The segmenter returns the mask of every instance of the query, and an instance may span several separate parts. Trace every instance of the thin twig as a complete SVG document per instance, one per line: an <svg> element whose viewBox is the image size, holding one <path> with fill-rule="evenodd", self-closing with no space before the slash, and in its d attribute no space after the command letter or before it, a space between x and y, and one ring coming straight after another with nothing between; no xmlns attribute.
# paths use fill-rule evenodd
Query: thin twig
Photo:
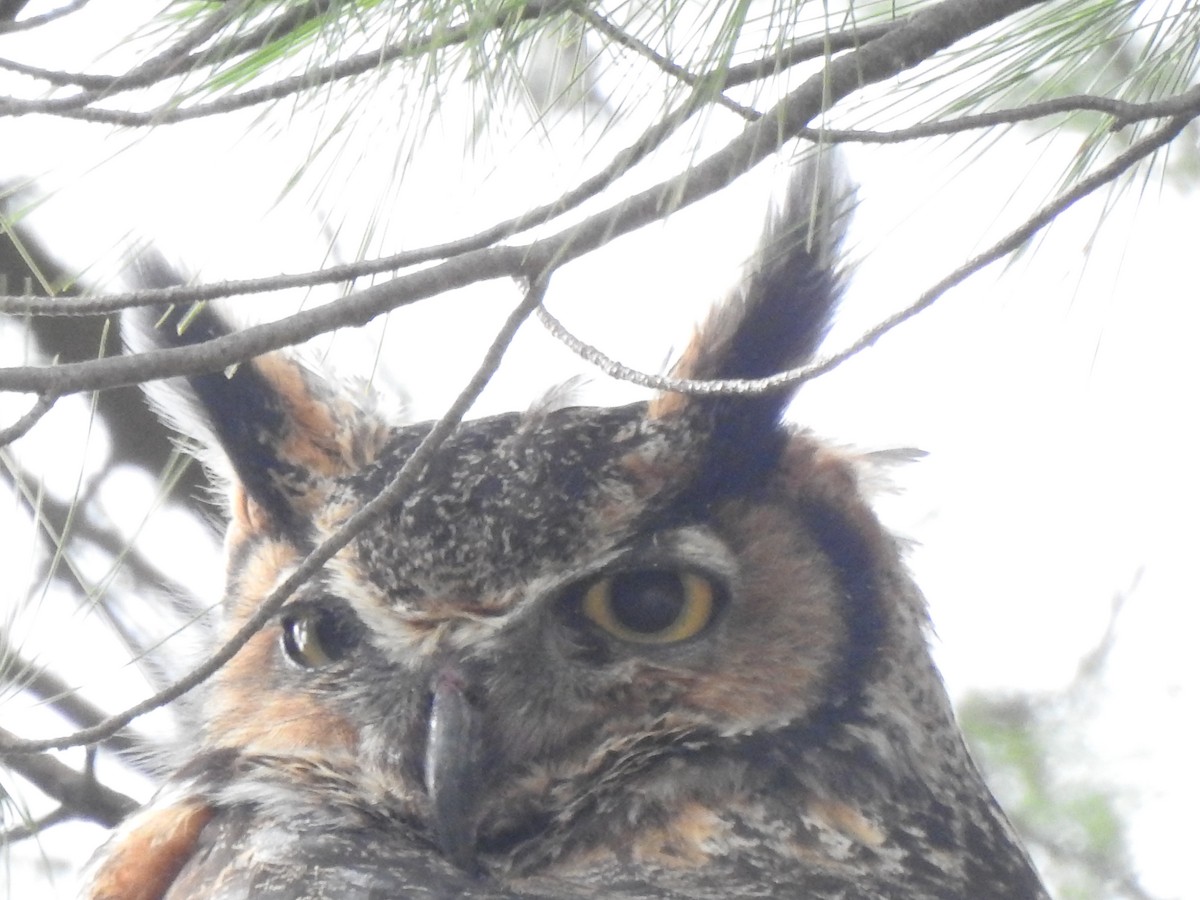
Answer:
<svg viewBox="0 0 1200 900"><path fill-rule="evenodd" d="M269 19L251 31L222 40L205 49L193 50L244 11L231 6L223 9L200 29L185 35L182 41L174 44L129 72L118 75L94 75L86 73L44 69L0 58L0 67L60 87L77 87L110 96L114 93L149 87L170 76L188 71L202 64L212 65L260 48L265 42L278 33L296 28L328 11L332 4L329 0L311 0L307 4L290 6L275 18Z"/></svg>
<svg viewBox="0 0 1200 900"><path fill-rule="evenodd" d="M78 818L78 813L66 806L60 805L50 812L38 818L12 827L0 832L0 847L6 847L16 843L36 836L57 824Z"/></svg>
<svg viewBox="0 0 1200 900"><path fill-rule="evenodd" d="M547 223L587 201L611 185L670 137L700 106L700 95L693 94L679 106L669 111L628 146L617 152L605 167L553 201L497 223L465 238L369 260L363 260L302 273L217 282L193 286L182 285L89 297L37 297L27 294L0 297L0 315L27 316L82 316L105 315L136 307L188 303L348 281L462 255L474 250L482 250L504 239Z"/></svg>
<svg viewBox="0 0 1200 900"><path fill-rule="evenodd" d="M183 586L166 577L140 554L130 552L130 540L113 530L100 527L86 517L75 518L73 514L78 498L66 504L29 488L30 479L12 461L0 469L0 476L14 487L14 497L25 506L38 529L38 537L45 542L50 558L65 561L65 566L52 565L47 579L54 578L75 592L81 608L98 608L104 615L104 620L126 647L150 684L163 680L156 666L146 665L152 647L137 631L124 621L119 609L114 609L105 596L93 607L100 589L83 574L75 562L72 548L82 542L105 552L113 562L112 568L123 565L137 584L157 584L170 596L177 599L188 595ZM180 609L177 601L174 607L185 625L196 619L199 611L195 609Z"/></svg>
<svg viewBox="0 0 1200 900"><path fill-rule="evenodd" d="M538 317L549 333L578 355L612 377L652 389L696 395L724 394L753 395L803 383L826 373L871 346L893 329L926 309L949 290L992 263L1020 247L1031 237L1077 201L1118 177L1125 171L1178 136L1192 120L1190 116L1179 116L1132 146L1113 161L1052 201L999 241L949 274L919 296L913 303L877 324L846 348L818 362L788 370L767 378L698 380L679 379L647 373L624 365L571 333L556 317L543 307L538 310Z"/></svg>
<svg viewBox="0 0 1200 900"><path fill-rule="evenodd" d="M264 599L254 614L204 662L166 689L92 727L57 738L34 740L22 740L0 731L0 753L34 753L103 740L127 725L134 719L168 703L194 688L224 666L252 636L274 617L285 601L341 549L378 520L417 484L431 458L453 432L495 372L518 329L541 303L545 293L546 275L533 277L522 301L504 322L475 373L448 410L435 424L381 493L354 513L302 561L297 568Z"/></svg>
<svg viewBox="0 0 1200 900"><path fill-rule="evenodd" d="M77 11L87 5L90 0L73 0L58 8L17 22L9 21L0 22L0 35L35 29Z"/></svg>
<svg viewBox="0 0 1200 900"><path fill-rule="evenodd" d="M873 82L891 77L952 43L1041 0L946 0L913 16L906 25L835 61L784 98L760 121L750 125L724 147L689 169L547 238L519 247L497 247L466 253L456 259L367 288L331 304L307 310L200 345L122 357L65 364L52 369L32 367L0 368L0 390L70 392L128 385L154 378L214 371L341 326L364 324L378 315L427 296L486 279L542 272L580 256L723 188L798 133L827 106Z"/></svg>
<svg viewBox="0 0 1200 900"><path fill-rule="evenodd" d="M203 344L52 366L25 366L0 369L0 390L33 391L52 390L42 381L54 381L58 394L84 390L97 379L105 387L128 386L163 377L217 371L271 351L296 344L338 327L365 324L378 315L427 297L483 280L520 276L531 268L521 248L496 248L484 250L359 291L328 304L302 311L265 325L257 325Z"/></svg>
<svg viewBox="0 0 1200 900"><path fill-rule="evenodd" d="M557 12L560 5L527 3L514 12L506 8L491 11L459 26L436 30L432 33L370 50L326 66L317 67L263 86L242 91L204 103L181 108L176 100L146 112L124 109L97 108L86 104L98 98L89 92L68 97L39 100L0 99L0 117L34 114L51 114L82 121L131 127L155 127L224 114L278 100L294 94L370 72L395 61L468 41L483 31L512 22L537 19ZM113 90L125 90L124 82L120 82Z"/></svg>
<svg viewBox="0 0 1200 900"><path fill-rule="evenodd" d="M875 40L908 23L912 16L902 16L887 22L846 28L804 39L762 59L730 67L723 74L720 81L724 89L758 81L804 62L823 57L828 51L833 53L856 49L867 42Z"/></svg>
<svg viewBox="0 0 1200 900"><path fill-rule="evenodd" d="M583 2L576 2L571 5L572 11L586 23L614 42L629 49L648 60L666 74L694 89L701 90L705 99L725 107L739 116L751 122L759 116L758 112L731 99L723 93L723 81L719 75L706 78L695 74L654 50L638 38L613 23Z"/></svg>
<svg viewBox="0 0 1200 900"><path fill-rule="evenodd" d="M617 153L605 168L553 201L493 225L465 238L391 255L299 273L81 297L64 298L23 295L0 296L0 315L58 317L105 315L136 307L187 303L350 281L484 249L499 241L544 224L599 194L656 148L696 109L691 98L641 135L634 143ZM1035 120L1042 117L1084 111L1113 115L1115 128L1138 121L1170 115L1200 115L1200 86L1173 97L1146 103L1129 103L1111 98L1079 95L883 132L875 131L801 128L796 137L828 143L891 144L921 138L954 134L976 129Z"/></svg>
<svg viewBox="0 0 1200 900"><path fill-rule="evenodd" d="M0 297L0 315L27 316L82 316L105 315L136 307L187 303L343 282L463 255L471 251L482 250L504 239L545 224L564 213L576 208L608 187L670 137L699 107L699 94L694 94L641 134L634 142L617 153L605 167L553 201L497 223L465 238L374 259L358 261L306 272L210 283L193 286L182 285L89 297L38 297L27 294Z"/></svg>
<svg viewBox="0 0 1200 900"><path fill-rule="evenodd" d="M0 629L0 681L26 692L44 703L77 727L90 727L106 719L105 711L84 699L62 679L45 668L23 657L11 643L4 629ZM125 730L115 733L104 741L105 746L135 765L144 760L151 745L147 738Z"/></svg>
<svg viewBox="0 0 1200 900"><path fill-rule="evenodd" d="M0 315L65 317L104 315L135 307L194 302L342 282L453 257L491 246L499 241L544 224L597 195L659 146L696 108L695 95L642 134L634 143L617 153L605 168L553 201L493 225L467 237L391 255L299 273L101 295L94 297L39 297L28 294L0 296ZM1094 111L1114 117L1113 130L1146 119L1181 115L1200 116L1200 85L1173 97L1142 103L1130 103L1106 97L1077 95L888 131L800 128L795 137L832 144L846 143L889 144L1035 120L1047 116Z"/></svg>
<svg viewBox="0 0 1200 900"><path fill-rule="evenodd" d="M4 766L24 778L49 797L68 807L78 815L92 820L107 827L112 827L140 805L133 798L99 783L90 772L80 773L44 752L18 752L6 756ZM5 729L0 728L0 746L24 743Z"/></svg>
<svg viewBox="0 0 1200 900"><path fill-rule="evenodd" d="M149 87L183 70L190 51L207 41L245 10L251 0L226 3L169 47L120 76L85 76L42 69L8 60L0 60L0 67L30 77L41 79L57 85L84 84L86 89L67 97L30 101L8 98L0 104L0 117L7 110L15 110L18 115L23 111L64 114L89 107L92 103L120 92Z"/></svg>
<svg viewBox="0 0 1200 900"><path fill-rule="evenodd" d="M50 410L54 405L57 399L56 395L49 393L43 393L37 397L32 407L15 422L6 428L0 429L0 449L27 434Z"/></svg>
<svg viewBox="0 0 1200 900"><path fill-rule="evenodd" d="M1180 116L1200 117L1200 85L1172 97L1141 103L1131 103L1106 97L1077 95L1036 102L1013 108L963 116L946 120L919 124L889 131L875 131L824 129L811 131L812 136L819 135L830 143L893 144L918 139L956 134L972 130L1031 121L1044 117L1079 112L1095 112L1110 115L1114 120L1111 127L1114 131L1140 121Z"/></svg>

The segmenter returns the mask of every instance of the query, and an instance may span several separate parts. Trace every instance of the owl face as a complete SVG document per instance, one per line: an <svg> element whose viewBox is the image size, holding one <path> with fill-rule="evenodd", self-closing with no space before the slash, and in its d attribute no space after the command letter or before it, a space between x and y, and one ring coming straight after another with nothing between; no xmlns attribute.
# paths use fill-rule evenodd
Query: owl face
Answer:
<svg viewBox="0 0 1200 900"><path fill-rule="evenodd" d="M340 554L220 676L210 701L209 741L266 757L306 754L324 766L336 759L346 781L374 783L396 815L459 831L449 842L487 852L513 848L527 836L529 824L606 790L607 765L628 755L625 791L674 743L729 740L819 717L847 696L855 683L841 665L850 643L876 640L857 625L874 622L876 611L847 616L857 602L851 570L866 550L847 521L831 531L829 512L807 517L821 502L789 483L789 469L819 464L817 446L796 437L784 465L768 470L752 493L695 492L704 462L700 446L672 420L655 420L644 404L612 410L568 408L471 422L444 447L437 467L407 499ZM245 619L306 552L380 490L408 457L426 426L395 429L372 462L347 474L302 484L296 494L324 512L293 535L262 527L269 510L248 508L230 536L232 623ZM448 779L456 799L448 810L436 806Z"/></svg>
<svg viewBox="0 0 1200 900"><path fill-rule="evenodd" d="M860 492L855 460L779 423L787 392L744 397L668 395L622 408L546 407L464 423L408 494L341 550L216 676L203 701L197 751L151 806L123 828L98 861L88 897L583 896L1042 897L1032 869L966 754L923 639L923 603ZM206 423L201 437L220 452L231 488L225 618L235 631L307 554L392 482L430 427L387 423L351 393L286 357L270 355L226 374L193 377L185 388ZM836 235L838 207L806 169L743 288L702 327L674 374L698 378L760 377L797 364L813 353L838 292L832 265L807 235ZM179 340L190 343L222 332L220 320L204 312Z"/></svg>

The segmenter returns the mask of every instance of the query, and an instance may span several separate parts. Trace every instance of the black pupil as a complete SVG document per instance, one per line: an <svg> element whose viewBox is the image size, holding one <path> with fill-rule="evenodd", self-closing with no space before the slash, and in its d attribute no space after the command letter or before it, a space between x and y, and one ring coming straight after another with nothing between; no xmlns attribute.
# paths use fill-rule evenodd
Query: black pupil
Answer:
<svg viewBox="0 0 1200 900"><path fill-rule="evenodd" d="M625 627L633 631L645 634L652 634L666 629L677 620L685 604L684 586L678 574L648 571L619 574L612 578L610 594L610 607L614 617Z"/></svg>
<svg viewBox="0 0 1200 900"><path fill-rule="evenodd" d="M354 616L335 609L314 606L284 620L285 647L292 659L303 665L312 665L305 653L315 643L321 652L332 662L339 661L349 654L360 641L360 625ZM297 642L299 635L296 626L303 623L308 643L302 647Z"/></svg>

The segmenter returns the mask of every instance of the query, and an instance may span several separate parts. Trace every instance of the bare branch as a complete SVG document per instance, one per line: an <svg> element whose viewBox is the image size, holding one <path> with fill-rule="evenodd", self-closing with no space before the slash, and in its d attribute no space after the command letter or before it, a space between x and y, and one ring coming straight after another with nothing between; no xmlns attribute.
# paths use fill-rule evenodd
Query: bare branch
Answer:
<svg viewBox="0 0 1200 900"><path fill-rule="evenodd" d="M326 306L303 311L270 324L256 326L205 344L124 357L65 364L51 370L41 366L0 369L0 390L66 393L132 384L155 378L213 371L273 350L306 340L335 327L364 324L376 316L428 296L490 278L544 272L717 191L775 151L780 142L793 138L829 103L834 103L869 83L893 76L960 38L1041 0L1007 0L998 3L979 0L947 0L916 15L904 26L831 63L826 71L810 78L727 145L687 171L624 200L555 235L521 247L489 248L464 254L448 262L365 289Z"/></svg>
<svg viewBox="0 0 1200 900"><path fill-rule="evenodd" d="M135 307L187 303L349 281L480 250L506 238L547 223L600 193L660 145L695 109L696 96L666 115L601 170L555 200L455 241L301 273L81 297L40 297L29 294L0 296L0 315L62 317L105 315ZM1200 116L1200 87L1186 92L1160 101L1134 103L1087 95L1070 96L1009 109L922 124L887 132L873 131L801 128L795 136L817 142L887 144L1035 120L1042 117L1089 110L1114 116L1114 129L1134 122L1171 115Z"/></svg>
<svg viewBox="0 0 1200 900"><path fill-rule="evenodd" d="M28 839L37 835L59 823L77 818L75 811L65 806L58 806L51 812L34 820L12 827L0 832L0 846L9 846L19 841Z"/></svg>
<svg viewBox="0 0 1200 900"><path fill-rule="evenodd" d="M36 16L32 16L19 22L13 21L0 21L0 35L22 31L32 30L75 12L87 5L90 0L74 0L58 8Z"/></svg>
<svg viewBox="0 0 1200 900"><path fill-rule="evenodd" d="M155 59L147 83L127 82L126 76L117 76L107 91L88 91L68 97L40 100L0 99L0 117L33 114L52 114L83 121L133 127L161 126L228 113L281 99L294 94L370 72L392 62L467 41L483 30L490 30L515 21L531 20L554 14L560 10L560 4L527 3L515 10L507 8L489 12L454 28L438 29L430 34L403 40L383 48L376 48L330 65L311 69L264 86L243 91L205 103L182 107L174 101L147 112L98 108L89 104L114 93L148 86L176 72L181 60ZM46 79L76 83L88 76L38 71L38 76Z"/></svg>
<svg viewBox="0 0 1200 900"><path fill-rule="evenodd" d="M56 759L44 753L24 753L19 751L6 756L5 766L27 780L43 793L70 809L75 815L87 818L107 827L113 827L140 805L135 800L96 781L92 772L80 773ZM11 745L21 741L5 729L0 728L0 745Z"/></svg>
<svg viewBox="0 0 1200 900"><path fill-rule="evenodd" d="M202 65L212 65L258 49L273 36L296 28L319 17L332 7L330 0L312 0L306 3L294 5L250 31L219 42L201 50L194 49L246 11L246 3L228 4L179 41L129 72L118 75L102 75L50 70L7 60L0 60L0 67L62 87L70 86L83 88L100 96L152 86L165 78L190 71Z"/></svg>
<svg viewBox="0 0 1200 900"><path fill-rule="evenodd" d="M83 698L63 680L42 666L25 659L11 644L5 631L0 628L0 680L19 688L45 703L76 726L85 727L93 726L105 719L107 713ZM150 741L123 729L106 739L102 744L134 763L145 756Z"/></svg>
<svg viewBox="0 0 1200 900"><path fill-rule="evenodd" d="M0 0L0 20L12 21L17 17L29 2L29 0Z"/></svg>
<svg viewBox="0 0 1200 900"><path fill-rule="evenodd" d="M624 365L574 335L544 307L538 310L539 319L551 334L571 350L612 377L657 390L693 394L720 394L749 395L766 392L805 382L824 374L871 346L887 333L929 307L946 292L982 269L1023 245L1026 241L1081 198L1110 182L1179 135L1192 120L1190 115L1176 118L1134 145L1110 163L1052 201L991 247L952 272L925 292L913 303L879 323L846 348L818 362L760 379L692 380L650 374Z"/></svg>
<svg viewBox="0 0 1200 900"><path fill-rule="evenodd" d="M27 316L79 316L104 315L136 307L187 303L355 280L363 277L401 269L486 248L504 239L544 224L577 207L610 186L666 140L700 105L703 95L695 94L680 106L668 112L633 143L616 154L604 168L555 200L503 221L465 238L374 259L363 260L298 274L288 274L187 286L183 285L90 297L73 297L69 299L37 297L27 293L17 296L0 296L0 315Z"/></svg>
<svg viewBox="0 0 1200 900"><path fill-rule="evenodd" d="M438 420L381 493L354 513L328 538L306 556L296 569L267 596L254 614L223 644L200 665L166 689L92 727L58 738L35 740L22 740L0 730L0 753L33 753L79 745L107 738L141 715L158 708L185 694L208 678L233 658L237 651L276 614L286 600L340 550L392 508L415 485L433 456L458 425L497 369L516 332L540 304L544 296L546 284L545 277L533 278L522 302L505 321L474 375L445 414Z"/></svg>
<svg viewBox="0 0 1200 900"><path fill-rule="evenodd" d="M0 116L36 112L65 114L88 106L115 93L151 86L186 69L185 64L191 50L210 39L220 30L245 11L250 0L238 0L224 4L197 27L184 34L180 40L130 71L120 76L91 76L51 71L7 60L0 60L0 67L56 85L83 85L87 89L69 97L30 101L7 98L0 102Z"/></svg>
<svg viewBox="0 0 1200 900"><path fill-rule="evenodd" d="M1096 112L1113 116L1111 129L1115 131L1137 122L1153 119L1182 116L1192 119L1200 117L1200 85L1172 97L1143 103L1131 103L1110 98L1090 95L1076 95L1028 104L1014 108L958 117L942 121L925 123L890 131L870 131L827 129L808 131L802 135L813 139L820 137L831 143L895 144L917 139L962 133L967 131L1032 121L1044 117L1079 112Z"/></svg>
<svg viewBox="0 0 1200 900"><path fill-rule="evenodd" d="M723 94L722 80L719 75L708 78L704 78L691 72L655 51L643 42L611 22L605 17L583 3L575 2L571 10L586 23L615 43L632 50L650 61L663 72L703 94L704 99L725 107L751 122L759 116L758 112L742 105Z"/></svg>
<svg viewBox="0 0 1200 900"><path fill-rule="evenodd" d="M0 448L4 447L23 436L30 430L50 411L57 399L53 394L46 393L38 396L30 409L11 425L0 430Z"/></svg>
<svg viewBox="0 0 1200 900"><path fill-rule="evenodd" d="M1015 250L1074 203L1101 187L1111 182L1121 174L1178 136L1191 121L1191 117L1181 117L1171 120L1159 129L1135 144L1114 160L1045 206L1007 236L951 273L927 291L911 305L883 321L844 350L807 368L803 380L807 380L829 371L876 342L885 334L930 306L945 292L988 265Z"/></svg>
<svg viewBox="0 0 1200 900"><path fill-rule="evenodd" d="M202 612L194 597L190 606L185 599L190 596L184 586L163 574L142 555L131 550L130 537L90 522L86 516L76 517L73 512L80 502L62 503L43 493L35 495L28 486L32 479L12 461L0 470L0 476L13 485L15 498L27 508L51 557L65 561L66 566L53 566L46 578L56 578L74 592L81 607L93 608L93 603L103 613L106 623L127 648L132 660L151 684L162 683L166 676L150 663L152 646L144 634L129 626L120 609L102 588L86 579L74 564L71 549L81 544L88 544L104 552L113 562L113 571L121 565L138 584L160 586L179 617L181 626L193 623ZM0 659L4 659L4 645L0 640Z"/></svg>
<svg viewBox="0 0 1200 900"><path fill-rule="evenodd" d="M908 23L912 16L901 16L888 22L861 26L856 24L838 31L803 39L783 49L760 60L730 67L723 73L722 82L724 89L756 82L806 61L820 58L828 52L833 53L854 49L870 41L875 40Z"/></svg>
<svg viewBox="0 0 1200 900"><path fill-rule="evenodd" d="M16 367L0 370L0 390L42 391L51 389L34 386L45 380L69 387L58 394L90 389L86 386L116 387L137 384L158 378L216 371L270 351L299 343L340 326L365 323L389 310L481 280L522 274L527 264L519 248L496 248L482 251L363 290L335 302L297 313L269 324L253 326L227 336L197 345L48 367Z"/></svg>

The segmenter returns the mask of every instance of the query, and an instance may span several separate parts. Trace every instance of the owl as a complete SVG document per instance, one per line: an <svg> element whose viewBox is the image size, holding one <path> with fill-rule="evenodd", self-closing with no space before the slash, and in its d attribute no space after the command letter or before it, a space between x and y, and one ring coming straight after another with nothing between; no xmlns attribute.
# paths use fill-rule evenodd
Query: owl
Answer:
<svg viewBox="0 0 1200 900"><path fill-rule="evenodd" d="M368 898L784 898L882 900L1045 898L1035 870L970 758L927 646L925 602L865 498L861 460L780 421L795 388L762 393L659 394L647 402L607 409L553 403L460 424L409 492L323 566L210 682L199 705L188 758L147 806L121 825L91 863L82 894L88 900L364 900ZM393 423L366 397L286 355L271 353L234 369L189 377L164 404L192 408L192 432L225 479L228 516L223 627L231 634L311 550L389 484L431 425ZM699 328L671 374L692 379L757 379L806 362L817 348L842 289L837 253L850 193L810 164L799 167L737 290ZM154 335L160 347L193 344L228 332L218 315L205 309L181 329L178 311Z"/></svg>

